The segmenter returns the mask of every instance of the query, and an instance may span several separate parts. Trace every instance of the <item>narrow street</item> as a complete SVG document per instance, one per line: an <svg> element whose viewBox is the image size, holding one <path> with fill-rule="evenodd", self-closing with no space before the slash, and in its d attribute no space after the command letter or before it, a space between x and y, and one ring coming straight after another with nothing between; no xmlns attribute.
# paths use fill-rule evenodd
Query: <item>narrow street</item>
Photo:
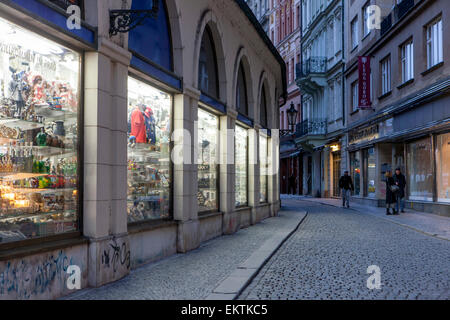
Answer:
<svg viewBox="0 0 450 320"><path fill-rule="evenodd" d="M291 208L297 207L308 212L308 216L298 229L271 259L241 295L238 299L415 299L450 299L450 242L433 237L379 218L352 210L334 207L300 200L289 199L283 201L283 205ZM369 275L366 271L370 265L378 265L381 270L381 290L369 290L366 285Z"/></svg>

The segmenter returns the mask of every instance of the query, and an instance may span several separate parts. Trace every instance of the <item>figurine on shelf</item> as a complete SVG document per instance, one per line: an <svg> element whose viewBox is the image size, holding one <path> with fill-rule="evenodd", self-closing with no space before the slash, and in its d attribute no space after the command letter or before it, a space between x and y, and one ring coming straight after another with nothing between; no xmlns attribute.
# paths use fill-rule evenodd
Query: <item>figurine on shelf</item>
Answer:
<svg viewBox="0 0 450 320"><path fill-rule="evenodd" d="M40 133L37 134L36 138L36 142L37 146L47 146L48 139L48 135L45 133L44 128L42 128Z"/></svg>
<svg viewBox="0 0 450 320"><path fill-rule="evenodd" d="M14 115L15 118L21 118L23 110L25 105L24 93L30 89L26 81L24 81L25 71L17 72L17 69L10 67L9 69L12 74L11 79L9 86L9 97L15 106L16 107Z"/></svg>

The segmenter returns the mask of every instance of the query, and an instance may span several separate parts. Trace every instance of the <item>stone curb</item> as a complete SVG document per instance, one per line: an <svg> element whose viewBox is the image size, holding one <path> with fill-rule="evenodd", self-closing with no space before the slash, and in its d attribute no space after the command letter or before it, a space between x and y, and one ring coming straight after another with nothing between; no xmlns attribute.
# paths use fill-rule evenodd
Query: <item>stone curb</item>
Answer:
<svg viewBox="0 0 450 320"><path fill-rule="evenodd" d="M299 224L294 224L290 230L285 230L274 233L268 240L266 240L260 248L251 254L252 255L242 263L225 279L221 282L205 300L235 300L245 289L270 259L286 241L292 234L296 232L309 213L305 211L296 212L294 210L292 213L297 215L300 219Z"/></svg>
<svg viewBox="0 0 450 320"><path fill-rule="evenodd" d="M441 235L428 232L407 224L402 223L387 217L379 216L378 214L367 211L368 212L362 212L361 209L356 209L358 208L351 207L351 208L346 210L350 210L358 212L358 213L367 214L373 217L387 221L410 229L423 234L426 235L443 240L450 241L450 239L446 237ZM331 206L336 208L340 208L340 206L332 204L319 201L311 200L306 198L304 199L297 199L301 201L306 201L312 203L318 203L322 205L324 205Z"/></svg>

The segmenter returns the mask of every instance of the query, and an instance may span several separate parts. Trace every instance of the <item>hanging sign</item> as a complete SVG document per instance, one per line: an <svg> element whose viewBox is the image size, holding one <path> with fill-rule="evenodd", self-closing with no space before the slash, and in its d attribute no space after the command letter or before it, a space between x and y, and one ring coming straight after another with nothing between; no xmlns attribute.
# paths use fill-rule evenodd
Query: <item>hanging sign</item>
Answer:
<svg viewBox="0 0 450 320"><path fill-rule="evenodd" d="M371 109L372 107L371 97L370 90L370 75L371 71L370 64L370 57L366 56L359 56L358 59L359 83L358 85L359 89L359 94L358 109Z"/></svg>

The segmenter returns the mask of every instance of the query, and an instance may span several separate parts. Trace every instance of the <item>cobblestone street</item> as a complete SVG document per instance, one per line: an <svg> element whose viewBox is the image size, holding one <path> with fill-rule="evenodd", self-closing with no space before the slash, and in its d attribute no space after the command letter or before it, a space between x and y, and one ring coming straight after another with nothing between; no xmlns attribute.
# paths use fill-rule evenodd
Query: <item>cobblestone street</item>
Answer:
<svg viewBox="0 0 450 320"><path fill-rule="evenodd" d="M373 216L350 210L298 200L284 200L282 204L308 211L308 216L297 231L293 235L268 262L241 295L238 299L423 299L450 299L450 242L427 235ZM368 290L367 285L367 268L373 264L381 268L381 290Z"/></svg>

